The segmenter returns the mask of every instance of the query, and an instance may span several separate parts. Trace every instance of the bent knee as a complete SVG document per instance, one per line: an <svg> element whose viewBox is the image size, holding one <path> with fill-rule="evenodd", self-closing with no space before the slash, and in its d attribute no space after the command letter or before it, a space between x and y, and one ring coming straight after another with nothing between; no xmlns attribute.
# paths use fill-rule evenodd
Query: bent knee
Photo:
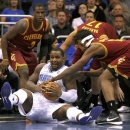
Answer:
<svg viewBox="0 0 130 130"><path fill-rule="evenodd" d="M20 76L20 77L24 77L29 76L29 71L28 66L21 66L23 67L19 66L17 70Z"/></svg>

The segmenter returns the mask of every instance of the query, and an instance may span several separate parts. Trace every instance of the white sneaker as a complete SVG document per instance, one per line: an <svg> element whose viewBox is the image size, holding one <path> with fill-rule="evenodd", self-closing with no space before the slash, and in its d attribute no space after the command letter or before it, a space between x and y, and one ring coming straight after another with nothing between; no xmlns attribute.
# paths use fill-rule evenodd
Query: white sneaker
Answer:
<svg viewBox="0 0 130 130"><path fill-rule="evenodd" d="M130 112L130 107L124 106L122 106L118 109L116 110L121 113L125 113Z"/></svg>
<svg viewBox="0 0 130 130"><path fill-rule="evenodd" d="M13 101L12 90L10 84L7 82L5 82L2 87L1 91L1 95L3 100L4 106L7 110L11 110L13 106Z"/></svg>

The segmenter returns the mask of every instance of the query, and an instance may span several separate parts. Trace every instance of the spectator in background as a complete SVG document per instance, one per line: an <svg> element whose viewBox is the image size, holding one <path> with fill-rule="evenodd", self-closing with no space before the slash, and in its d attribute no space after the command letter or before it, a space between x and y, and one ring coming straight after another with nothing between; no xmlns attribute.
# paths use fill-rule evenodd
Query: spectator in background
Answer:
<svg viewBox="0 0 130 130"><path fill-rule="evenodd" d="M100 8L100 7L96 5L96 0L86 0L87 2L87 6L89 11L90 10L94 12L94 16L97 21L107 22L106 21L106 17L103 10L101 9Z"/></svg>
<svg viewBox="0 0 130 130"><path fill-rule="evenodd" d="M40 48L39 61L41 63L45 63L43 62L45 61L41 60L44 55L46 58L46 64L50 59L50 53L52 49L58 47L58 43L57 38L53 35L49 34L48 43L48 52L45 56L44 53L44 48L42 45Z"/></svg>
<svg viewBox="0 0 130 130"><path fill-rule="evenodd" d="M56 0L56 4L57 10L65 10L65 1L63 0Z"/></svg>
<svg viewBox="0 0 130 130"><path fill-rule="evenodd" d="M126 36L130 35L130 27L125 24L124 17L121 15L116 15L114 18L114 25L117 35L119 39L123 36L125 36L128 35Z"/></svg>
<svg viewBox="0 0 130 130"><path fill-rule="evenodd" d="M0 0L0 15L2 13L3 9L7 8L8 4L8 0Z"/></svg>
<svg viewBox="0 0 130 130"><path fill-rule="evenodd" d="M87 7L85 3L80 3L78 6L78 11L79 17L73 19L72 23L72 27L75 28L73 29L78 28L76 27L84 23L85 21L85 15L87 11Z"/></svg>
<svg viewBox="0 0 130 130"><path fill-rule="evenodd" d="M121 4L115 4L111 12L111 14L107 20L109 20L107 22L113 26L114 22L114 17L117 15L122 15L124 17L124 21L127 26L130 26L130 17L127 17L125 16L123 8Z"/></svg>
<svg viewBox="0 0 130 130"><path fill-rule="evenodd" d="M65 0L56 0L56 3L57 11L61 10L65 10ZM66 10L67 21L66 22L70 24L71 20L70 22L71 18L68 12Z"/></svg>
<svg viewBox="0 0 130 130"><path fill-rule="evenodd" d="M100 7L100 9L105 10L106 8L106 4L101 0L96 0L96 5Z"/></svg>
<svg viewBox="0 0 130 130"><path fill-rule="evenodd" d="M109 24L109 20L112 14L111 14L115 5L118 4L120 4L122 6L123 10L123 14L124 18L130 18L130 11L127 5L123 3L120 2L120 0L109 0L109 5L104 11L106 18L106 19Z"/></svg>
<svg viewBox="0 0 130 130"><path fill-rule="evenodd" d="M3 9L7 8L8 4L8 0L0 0L0 15L2 13ZM0 37L1 35L1 24L0 26ZM0 16L0 20L1 22L1 18Z"/></svg>
<svg viewBox="0 0 130 130"><path fill-rule="evenodd" d="M19 2L18 0L9 0L9 8L5 8L2 12L2 14L9 15L24 15L24 11L20 9ZM1 22L16 22L20 20L22 18L20 17L1 17ZM13 27L13 24L8 25L10 24L5 24L4 27L4 33L5 33L9 30L12 25Z"/></svg>
<svg viewBox="0 0 130 130"><path fill-rule="evenodd" d="M56 11L57 11L56 4L55 0L49 0L47 3L48 11L49 13L46 18L47 18L50 24L50 28L51 27L56 24L57 24Z"/></svg>
<svg viewBox="0 0 130 130"><path fill-rule="evenodd" d="M57 19L58 23L57 24L53 26L53 33L56 37L60 35L69 35L74 29L68 24L67 23L67 15L66 11L62 10L59 10L57 13ZM66 38L60 38L62 39L58 39L58 43L62 43L65 39Z"/></svg>

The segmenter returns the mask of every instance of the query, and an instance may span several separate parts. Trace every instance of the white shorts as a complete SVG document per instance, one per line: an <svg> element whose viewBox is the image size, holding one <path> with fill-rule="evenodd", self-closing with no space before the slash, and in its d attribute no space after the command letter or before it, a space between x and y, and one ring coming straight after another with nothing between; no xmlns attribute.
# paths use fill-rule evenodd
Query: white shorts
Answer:
<svg viewBox="0 0 130 130"><path fill-rule="evenodd" d="M68 103L60 103L57 101L51 101L46 99L42 94L37 92L38 93L32 93L33 97L33 104L31 109L30 112L26 113L25 112L22 106L23 105L18 106L19 111L21 115L26 116L33 122L43 122L54 123L58 123L57 119L53 119L52 115L53 113L54 112L61 107L67 104Z"/></svg>

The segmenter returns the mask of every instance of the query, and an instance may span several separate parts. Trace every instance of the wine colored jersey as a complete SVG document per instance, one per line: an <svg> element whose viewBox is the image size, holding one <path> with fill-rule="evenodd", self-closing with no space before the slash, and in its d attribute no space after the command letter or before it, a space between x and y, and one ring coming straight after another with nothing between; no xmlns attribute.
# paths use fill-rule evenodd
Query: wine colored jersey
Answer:
<svg viewBox="0 0 130 130"><path fill-rule="evenodd" d="M95 39L96 38L102 39L107 38L112 39L116 39L117 37L116 33L113 27L109 24L104 22L96 21L92 21L90 22L86 22L83 24L77 27L77 31L82 30L87 30L91 32ZM74 57L72 63L73 64L75 63L82 57L83 53L81 49L79 48L78 47L74 55ZM93 63L94 68L96 67L96 63Z"/></svg>
<svg viewBox="0 0 130 130"><path fill-rule="evenodd" d="M86 22L83 24L77 27L77 31L81 30L84 29L82 30L87 30L91 32L95 38L100 38L101 39L105 37L103 36L106 36L110 39L116 39L117 37L116 33L113 27L109 24L104 22L96 21L92 21L90 22Z"/></svg>
<svg viewBox="0 0 130 130"><path fill-rule="evenodd" d="M26 51L31 51L38 43L41 39L44 33L48 28L48 24L47 20L44 19L40 27L38 27L40 28L36 30L33 25L33 17L31 18L25 18L25 19L27 22L27 27L24 33L22 34L19 33L19 34L14 37L14 38L9 41L10 42L9 46L13 46L15 45L19 50Z"/></svg>
<svg viewBox="0 0 130 130"><path fill-rule="evenodd" d="M130 76L129 65L130 67L130 40L124 40L116 39L102 40L96 39L90 44L94 45L92 44L100 44L105 50L105 55L103 57L97 58L96 59L101 62L107 64L110 68L114 68L117 73L125 77L125 78L129 78Z"/></svg>

